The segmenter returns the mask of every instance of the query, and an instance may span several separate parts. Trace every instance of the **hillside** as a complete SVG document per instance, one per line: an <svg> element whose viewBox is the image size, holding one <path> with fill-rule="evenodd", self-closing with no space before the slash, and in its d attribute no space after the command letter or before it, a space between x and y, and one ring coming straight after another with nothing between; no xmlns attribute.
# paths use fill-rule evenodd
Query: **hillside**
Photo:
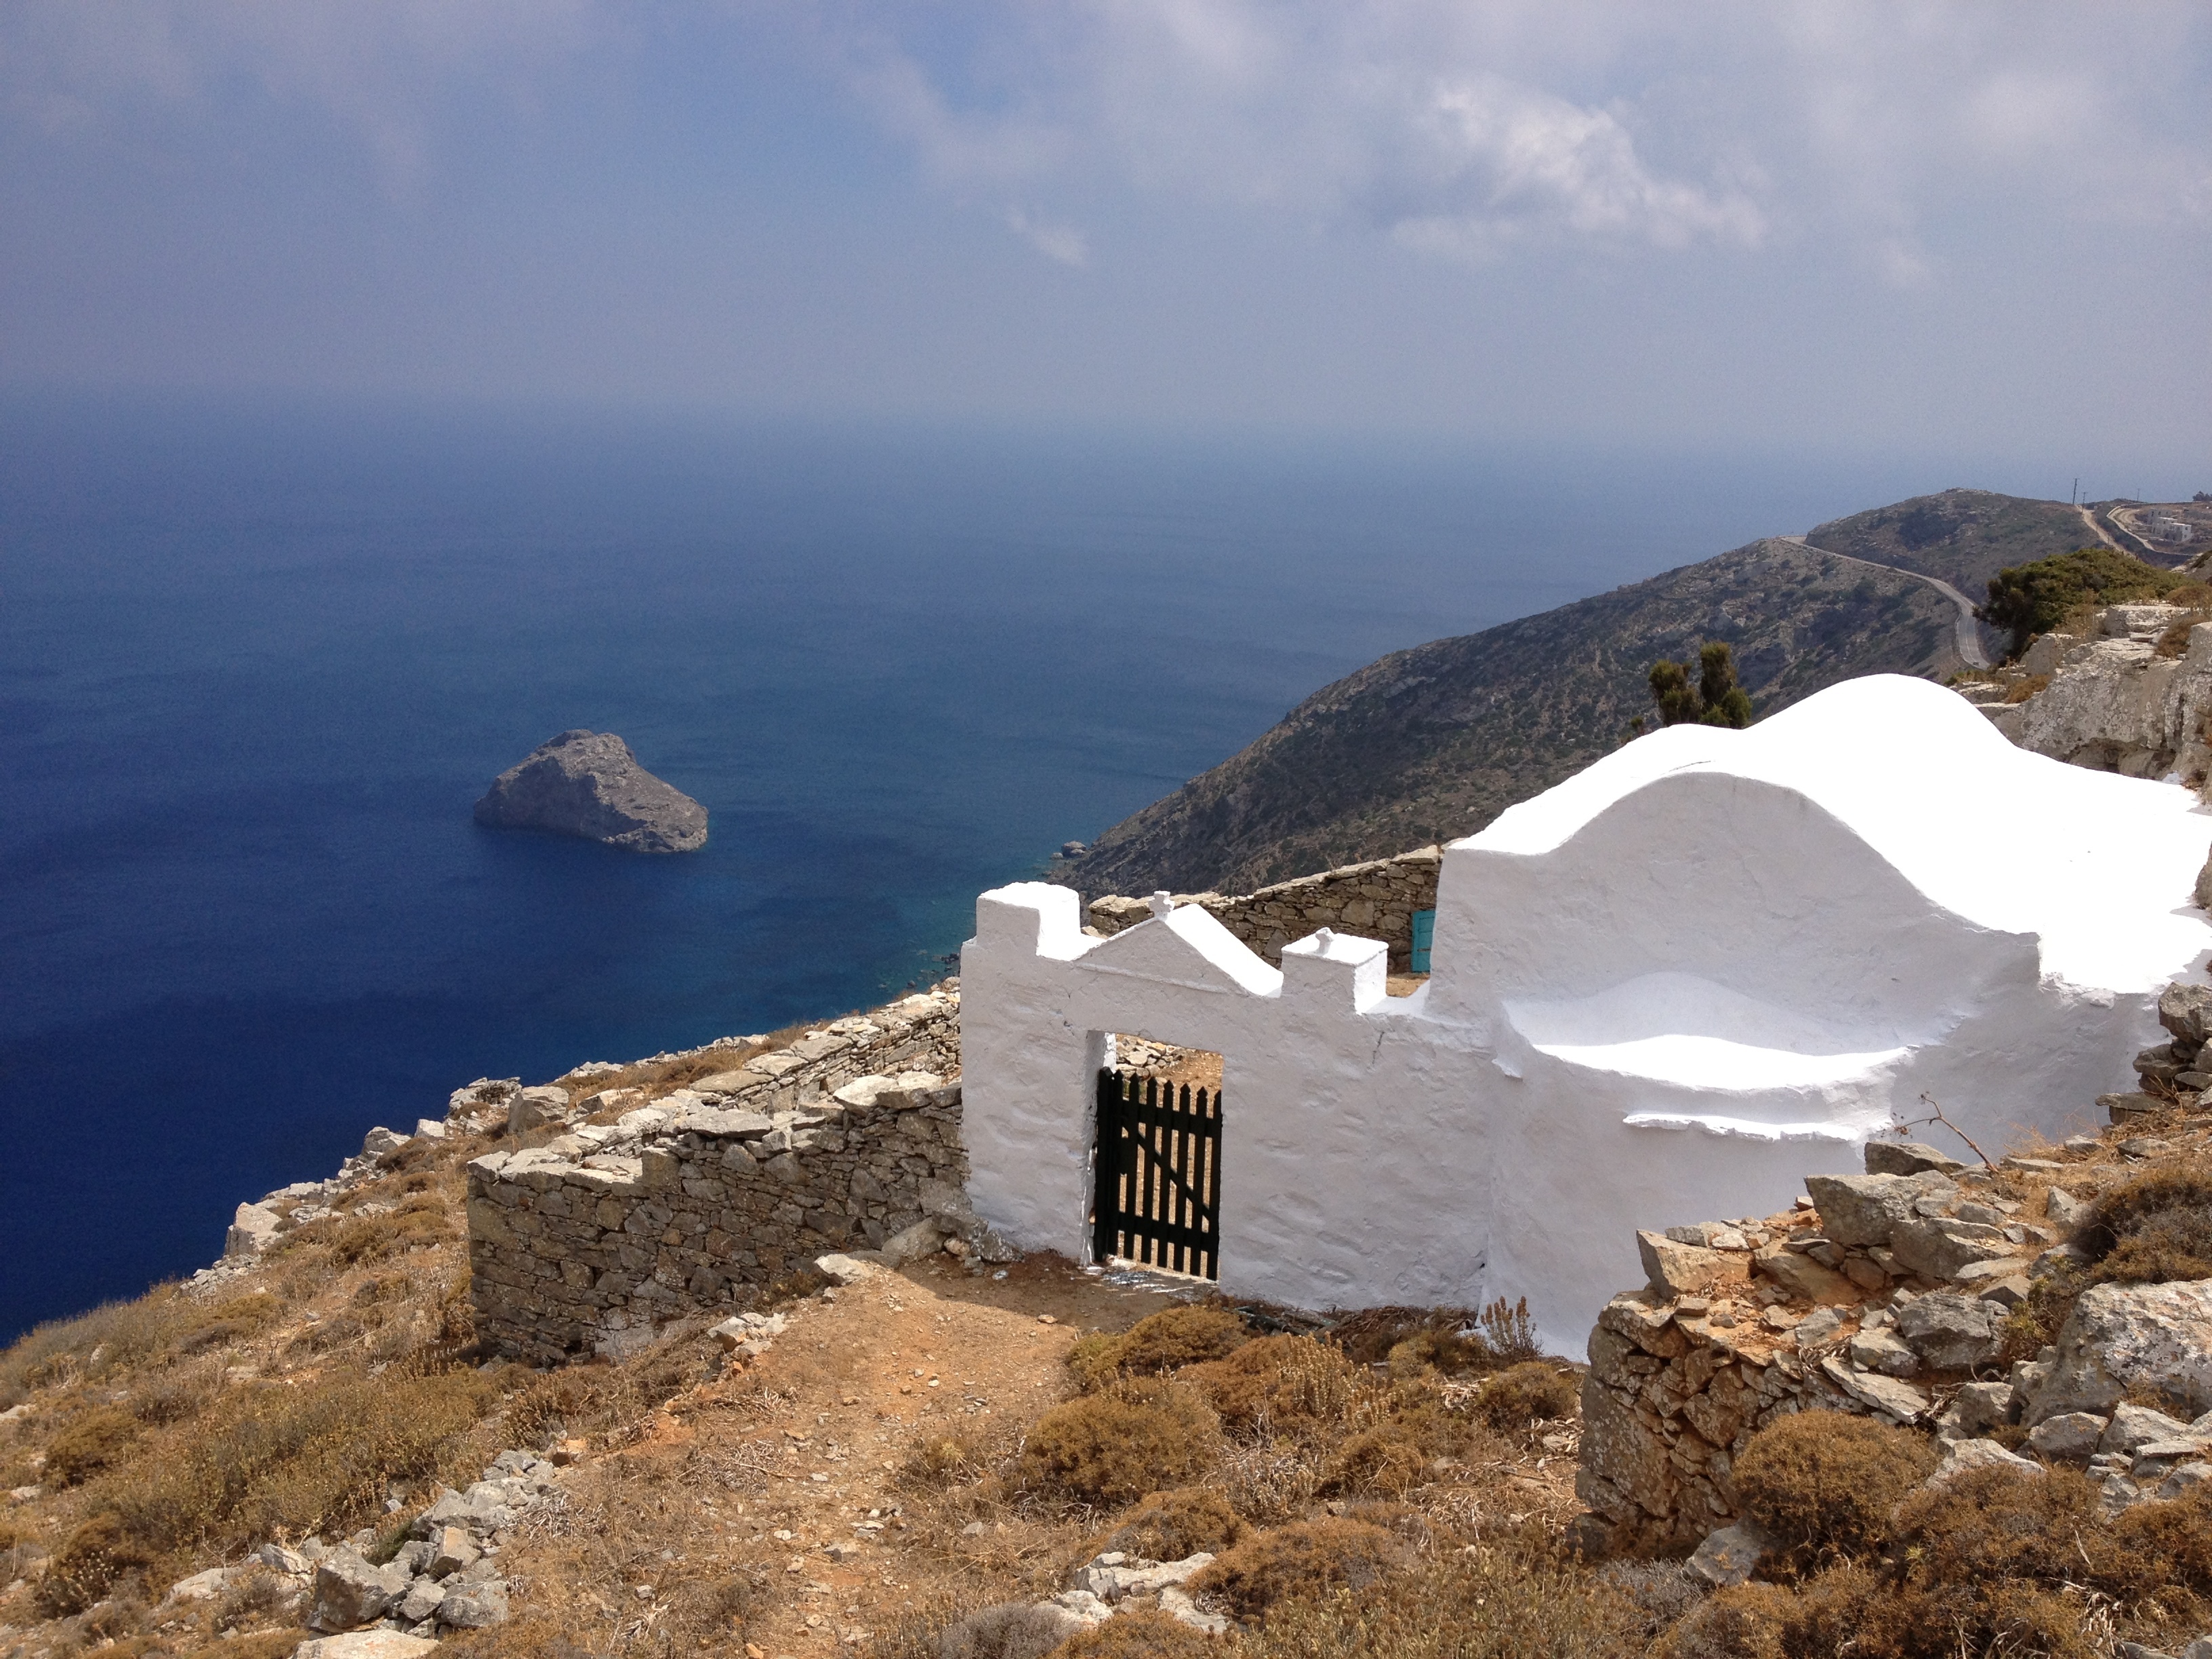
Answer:
<svg viewBox="0 0 2212 1659"><path fill-rule="evenodd" d="M1980 489L1953 489L1843 518L1818 526L1804 538L1809 546L1913 571L1949 582L1978 602L1999 569L2092 544L2100 538L2081 512L2064 503L2012 497Z"/></svg>
<svg viewBox="0 0 2212 1659"><path fill-rule="evenodd" d="M1882 671L1933 677L1955 670L1954 607L1920 580L1850 560L1898 564L1953 583L1976 599L1996 568L2081 544L2089 528L2071 507L1958 489L1823 524L1802 543L1771 538L1545 613L1394 653L1317 692L1247 749L1110 830L1054 878L1091 894L1170 890L1242 892L1309 872L1474 833L1505 808L1553 785L1622 742L1630 720L1651 712L1645 676L1656 658L1693 654L1701 641L1724 640L1735 648L1741 679L1763 715L1842 679Z"/></svg>

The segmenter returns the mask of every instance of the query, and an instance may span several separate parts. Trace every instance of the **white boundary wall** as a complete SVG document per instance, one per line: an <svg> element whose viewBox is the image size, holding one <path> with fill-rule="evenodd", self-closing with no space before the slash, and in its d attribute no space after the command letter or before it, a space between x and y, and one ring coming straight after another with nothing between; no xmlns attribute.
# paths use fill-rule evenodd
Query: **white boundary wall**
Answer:
<svg viewBox="0 0 2212 1659"><path fill-rule="evenodd" d="M1030 882L984 893L962 963L964 1129L976 1210L1015 1243L1086 1255L1094 1080L1115 1030L1224 1054L1221 1279L1225 1291L1307 1306L1456 1303L1526 1295L1547 1341L1575 1346L1613 1290L1640 1280L1632 1231L1786 1208L1808 1170L1858 1169L1862 1145L1930 1095L1986 1149L2088 1127L2094 1095L2124 1085L2132 1053L2154 1040L2157 991L2206 961L2212 928L2189 897L2212 838L2212 819L2181 787L2081 770L2014 748L1962 699L1925 682L1882 675L1834 687L1747 731L1676 726L1640 739L1445 851L1430 983L1408 999L1386 997L1382 944L1322 932L1286 948L1279 973L1194 906L1103 939L1085 934L1073 890Z"/></svg>

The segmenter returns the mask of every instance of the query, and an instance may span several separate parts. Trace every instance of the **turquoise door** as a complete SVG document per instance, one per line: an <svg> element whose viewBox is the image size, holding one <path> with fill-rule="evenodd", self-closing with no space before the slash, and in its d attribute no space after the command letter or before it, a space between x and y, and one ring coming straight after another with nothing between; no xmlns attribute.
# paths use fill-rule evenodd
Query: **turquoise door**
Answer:
<svg viewBox="0 0 2212 1659"><path fill-rule="evenodd" d="M1411 971L1419 974L1429 973L1436 912L1432 908L1414 912L1412 920Z"/></svg>

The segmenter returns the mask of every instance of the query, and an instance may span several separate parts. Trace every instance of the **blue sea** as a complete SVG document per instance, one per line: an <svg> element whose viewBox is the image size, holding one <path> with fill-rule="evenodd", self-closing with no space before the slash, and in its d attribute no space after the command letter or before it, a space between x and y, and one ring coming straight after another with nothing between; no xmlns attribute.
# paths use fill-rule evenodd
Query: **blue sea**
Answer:
<svg viewBox="0 0 2212 1659"><path fill-rule="evenodd" d="M1037 428L853 427L393 404L46 398L0 405L0 1339L213 1260L236 1202L333 1169L374 1123L406 1127L479 1075L544 1080L586 1059L622 1060L868 1006L948 972L981 888L1037 874L1062 841L1086 839L1250 741L1314 689L1389 650L1481 628L1827 517L1967 479L1920 463L1651 455ZM659 858L477 828L469 809L493 775L561 730L617 731L647 766L710 809L711 842L699 854Z"/></svg>

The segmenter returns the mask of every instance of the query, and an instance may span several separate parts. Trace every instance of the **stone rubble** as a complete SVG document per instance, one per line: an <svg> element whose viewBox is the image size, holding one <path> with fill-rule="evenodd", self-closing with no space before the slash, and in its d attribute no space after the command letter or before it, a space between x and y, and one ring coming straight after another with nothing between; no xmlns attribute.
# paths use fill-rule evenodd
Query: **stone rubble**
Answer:
<svg viewBox="0 0 2212 1659"><path fill-rule="evenodd" d="M409 1524L409 1538L385 1564L366 1559L380 1534L372 1527L335 1546L313 1536L295 1545L264 1542L236 1565L198 1572L170 1587L166 1601L212 1599L251 1572L270 1572L292 1583L305 1605L307 1625L325 1639L300 1648L340 1659L426 1652L441 1635L504 1622L508 1618L508 1589L497 1560L520 1517L558 1494L560 1471L554 1463L526 1451L501 1452L465 1492L444 1490Z"/></svg>

